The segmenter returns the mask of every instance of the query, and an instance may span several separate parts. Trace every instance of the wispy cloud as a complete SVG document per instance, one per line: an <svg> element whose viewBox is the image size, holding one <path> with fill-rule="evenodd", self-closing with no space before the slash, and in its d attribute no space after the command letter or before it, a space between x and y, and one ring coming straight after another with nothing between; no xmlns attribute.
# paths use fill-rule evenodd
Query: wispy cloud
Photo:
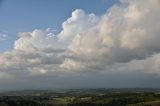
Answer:
<svg viewBox="0 0 160 106"><path fill-rule="evenodd" d="M6 33L0 33L0 41L4 41L7 40L8 36L8 34Z"/></svg>

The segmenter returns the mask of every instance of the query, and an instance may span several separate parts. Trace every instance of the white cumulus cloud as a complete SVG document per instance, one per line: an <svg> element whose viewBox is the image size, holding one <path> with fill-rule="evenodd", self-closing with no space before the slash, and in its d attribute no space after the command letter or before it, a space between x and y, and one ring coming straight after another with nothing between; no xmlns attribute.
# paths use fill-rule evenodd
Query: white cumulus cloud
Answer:
<svg viewBox="0 0 160 106"><path fill-rule="evenodd" d="M160 74L159 67L160 69L160 45L159 41L160 37L160 26L159 22L160 16L160 5L159 0L121 0L119 4L115 4L102 15L98 16L92 13L88 14L83 10L79 9L73 10L71 17L66 20L62 25L62 31L57 34L48 29L44 30L40 30L36 29L31 32L23 32L19 33L19 38L15 41L13 50L11 51L0 53L0 79L5 80L5 78L9 84L10 80L5 77L11 78L12 82L21 85L23 82L28 83L24 87L28 88L33 87L34 84L37 84L37 87L42 87L42 85L50 87L66 87L66 84L74 86L72 79L80 83L82 87L84 83L90 85L93 80L95 81L95 87L97 82L97 86L103 86L98 83L99 81L103 84L110 83L105 80L117 81L117 85L119 83L124 84L116 79L122 78L122 82L128 79L134 80L143 78L147 80L147 81L151 79L155 76L159 76ZM155 86L160 79L159 78L149 82L155 82ZM126 76L132 76L133 74L138 75L134 78ZM146 86L146 83L142 82L138 84ZM110 76L118 77L113 80ZM0 84L4 85L3 80ZM127 85L130 82L126 82Z"/></svg>

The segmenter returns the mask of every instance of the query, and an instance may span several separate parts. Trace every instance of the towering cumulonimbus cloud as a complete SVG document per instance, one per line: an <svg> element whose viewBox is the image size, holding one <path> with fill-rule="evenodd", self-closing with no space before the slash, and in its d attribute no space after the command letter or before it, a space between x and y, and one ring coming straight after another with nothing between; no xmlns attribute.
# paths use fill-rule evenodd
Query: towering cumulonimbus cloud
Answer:
<svg viewBox="0 0 160 106"><path fill-rule="evenodd" d="M160 4L159 0L121 0L120 3L114 5L106 11L106 13L100 16L96 16L94 13L89 14L85 13L82 9L78 9L72 12L72 16L65 21L62 25L62 30L59 34L55 34L52 30L48 29L44 30L38 30L36 29L32 32L25 32L19 33L19 38L15 42L13 50L8 52L0 53L0 79L9 81L11 80L17 82L21 79L23 80L20 84L24 82L30 83L28 85L32 85L30 79L35 79L35 83L40 80L46 81L45 85L50 87L50 83L57 85L62 86L54 82L54 84L51 82L54 80L68 82L65 79L68 76L74 79L74 76L89 76L88 79L94 77L96 80L96 74L98 79L102 73L104 78L106 77L104 75L108 76L107 73L126 73L140 73L146 75L160 75L159 66L160 68L160 41L159 43L160 35L160 25L159 21L160 17ZM76 79L79 80L83 82L83 79ZM0 80L0 84L4 82ZM39 87L42 83L38 83ZM105 83L105 80L101 81ZM70 79L68 79L69 83Z"/></svg>

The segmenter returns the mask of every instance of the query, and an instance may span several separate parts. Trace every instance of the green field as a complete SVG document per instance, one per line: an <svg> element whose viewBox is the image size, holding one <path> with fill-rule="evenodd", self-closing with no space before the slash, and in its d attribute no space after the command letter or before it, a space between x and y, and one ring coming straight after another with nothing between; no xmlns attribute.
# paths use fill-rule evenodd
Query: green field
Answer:
<svg viewBox="0 0 160 106"><path fill-rule="evenodd" d="M128 105L126 106L160 106L160 100L158 100L156 101L144 102L134 104Z"/></svg>
<svg viewBox="0 0 160 106"><path fill-rule="evenodd" d="M0 95L0 106L160 106L160 95L159 90L145 90L139 89L141 90L131 89L133 90L127 89L120 89L116 90L104 89L77 89L79 90L74 90L46 91L27 91L15 92L11 92L5 93Z"/></svg>

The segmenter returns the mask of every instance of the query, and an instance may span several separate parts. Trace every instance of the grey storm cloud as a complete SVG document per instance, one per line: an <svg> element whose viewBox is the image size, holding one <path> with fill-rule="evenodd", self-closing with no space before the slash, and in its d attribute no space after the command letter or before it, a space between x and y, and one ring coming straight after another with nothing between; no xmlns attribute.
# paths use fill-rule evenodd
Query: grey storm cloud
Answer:
<svg viewBox="0 0 160 106"><path fill-rule="evenodd" d="M72 16L62 23L62 30L59 34L54 34L51 29L41 30L36 29L31 32L23 32L19 33L19 38L15 41L13 50L1 53L0 54L0 85L3 85L12 83L16 85L15 89L21 89L35 87L33 88L54 87L63 87L67 88L67 84L73 87L87 87L87 85L93 87L110 87L108 85L115 87L132 87L131 83L135 82L134 86L147 87L152 86L156 87L157 82L160 81L159 74L160 76L160 41L159 43L160 35L160 26L159 22L160 16L160 5L159 0L121 0L120 3L114 5L107 10L105 14L98 16L92 13L90 14L85 13L85 11L78 9L72 12ZM27 84L23 87L18 87L24 83ZM147 80L150 84L143 82ZM130 76L135 75L134 78ZM95 83L92 83L93 79ZM75 82L77 82L77 86Z"/></svg>

